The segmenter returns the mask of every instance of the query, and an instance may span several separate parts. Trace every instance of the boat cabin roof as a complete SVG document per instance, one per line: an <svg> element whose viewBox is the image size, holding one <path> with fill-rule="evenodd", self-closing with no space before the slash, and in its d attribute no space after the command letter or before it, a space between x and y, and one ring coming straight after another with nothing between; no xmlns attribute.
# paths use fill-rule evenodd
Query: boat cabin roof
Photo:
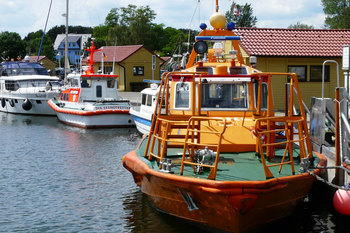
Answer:
<svg viewBox="0 0 350 233"><path fill-rule="evenodd" d="M49 76L48 71L44 67L37 63L25 62L4 62L0 64L0 76L10 76L29 75L42 75Z"/></svg>

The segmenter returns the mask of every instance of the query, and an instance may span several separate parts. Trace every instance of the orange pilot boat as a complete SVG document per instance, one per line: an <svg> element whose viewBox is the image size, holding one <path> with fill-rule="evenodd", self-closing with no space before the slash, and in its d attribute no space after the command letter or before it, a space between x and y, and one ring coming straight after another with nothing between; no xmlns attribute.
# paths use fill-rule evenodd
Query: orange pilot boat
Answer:
<svg viewBox="0 0 350 233"><path fill-rule="evenodd" d="M211 19L213 30L206 29L205 24L201 25L202 30L196 38L196 43L189 57L186 69L180 72L165 73L162 77L158 99L149 134L144 136L136 150L130 152L123 157L123 166L132 173L135 182L158 210L208 228L231 232L243 232L291 214L299 201L308 195L315 178L322 171L316 166L326 166L326 159L322 155L312 151L305 113L302 103L296 73L265 73L245 64L239 48L239 37L235 36L232 23L225 28L224 16L216 13ZM283 114L277 114L274 108L272 88L272 80L277 77L286 79L288 75L289 84L286 90L286 107ZM223 41L230 41L234 50L225 55L223 48ZM298 108L301 114L293 115L293 108Z"/></svg>

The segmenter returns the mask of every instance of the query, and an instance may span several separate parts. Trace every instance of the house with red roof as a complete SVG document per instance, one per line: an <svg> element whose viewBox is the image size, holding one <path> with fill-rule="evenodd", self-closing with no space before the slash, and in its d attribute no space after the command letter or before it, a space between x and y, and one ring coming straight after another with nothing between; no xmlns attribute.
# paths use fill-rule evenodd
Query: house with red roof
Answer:
<svg viewBox="0 0 350 233"><path fill-rule="evenodd" d="M118 89L124 91L140 91L148 85L142 80L147 79L151 79L160 80L160 67L165 61L143 45L128 45L126 46L105 46L100 48L100 51L94 52L94 68L95 72L103 69L103 73L110 73L114 71L114 74L119 75L118 82ZM152 57L155 57L155 69L152 71Z"/></svg>
<svg viewBox="0 0 350 233"><path fill-rule="evenodd" d="M350 29L331 30L325 29L288 29L266 28L236 28L235 34L241 37L241 47L244 51L243 54L248 62L251 55L257 57L256 67L262 71L269 72L290 72L298 74L299 83L304 102L310 107L310 100L312 96L320 97L322 94L322 67L325 60L335 60L339 65L339 71L340 85L343 86L344 81L344 77L342 69L342 46L350 44ZM335 88L337 85L337 67L336 63L325 63L325 81L324 96L334 98L335 92ZM279 109L283 106L284 98L284 83L288 77L282 75L280 79L274 79L273 83L275 108Z"/></svg>

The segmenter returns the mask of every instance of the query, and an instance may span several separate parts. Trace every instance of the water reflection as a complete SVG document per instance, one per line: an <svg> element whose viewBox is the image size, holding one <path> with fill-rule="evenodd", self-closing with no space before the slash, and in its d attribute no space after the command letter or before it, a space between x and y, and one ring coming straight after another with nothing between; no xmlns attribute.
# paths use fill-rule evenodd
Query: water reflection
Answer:
<svg viewBox="0 0 350 233"><path fill-rule="evenodd" d="M190 233L207 232L179 219L157 211L151 206L146 195L141 192L137 186L131 193L124 194L122 198L123 202L123 207L125 215L124 219L126 223L125 227L124 225L125 232L141 233L165 233L163 232L172 233Z"/></svg>

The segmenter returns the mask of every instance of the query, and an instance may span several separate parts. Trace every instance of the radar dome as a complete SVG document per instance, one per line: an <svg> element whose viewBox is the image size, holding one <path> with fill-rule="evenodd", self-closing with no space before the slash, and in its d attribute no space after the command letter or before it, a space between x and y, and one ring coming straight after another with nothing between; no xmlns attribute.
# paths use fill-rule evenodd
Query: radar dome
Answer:
<svg viewBox="0 0 350 233"><path fill-rule="evenodd" d="M225 26L226 22L226 18L222 13L216 12L210 17L210 23L214 29L223 29Z"/></svg>

